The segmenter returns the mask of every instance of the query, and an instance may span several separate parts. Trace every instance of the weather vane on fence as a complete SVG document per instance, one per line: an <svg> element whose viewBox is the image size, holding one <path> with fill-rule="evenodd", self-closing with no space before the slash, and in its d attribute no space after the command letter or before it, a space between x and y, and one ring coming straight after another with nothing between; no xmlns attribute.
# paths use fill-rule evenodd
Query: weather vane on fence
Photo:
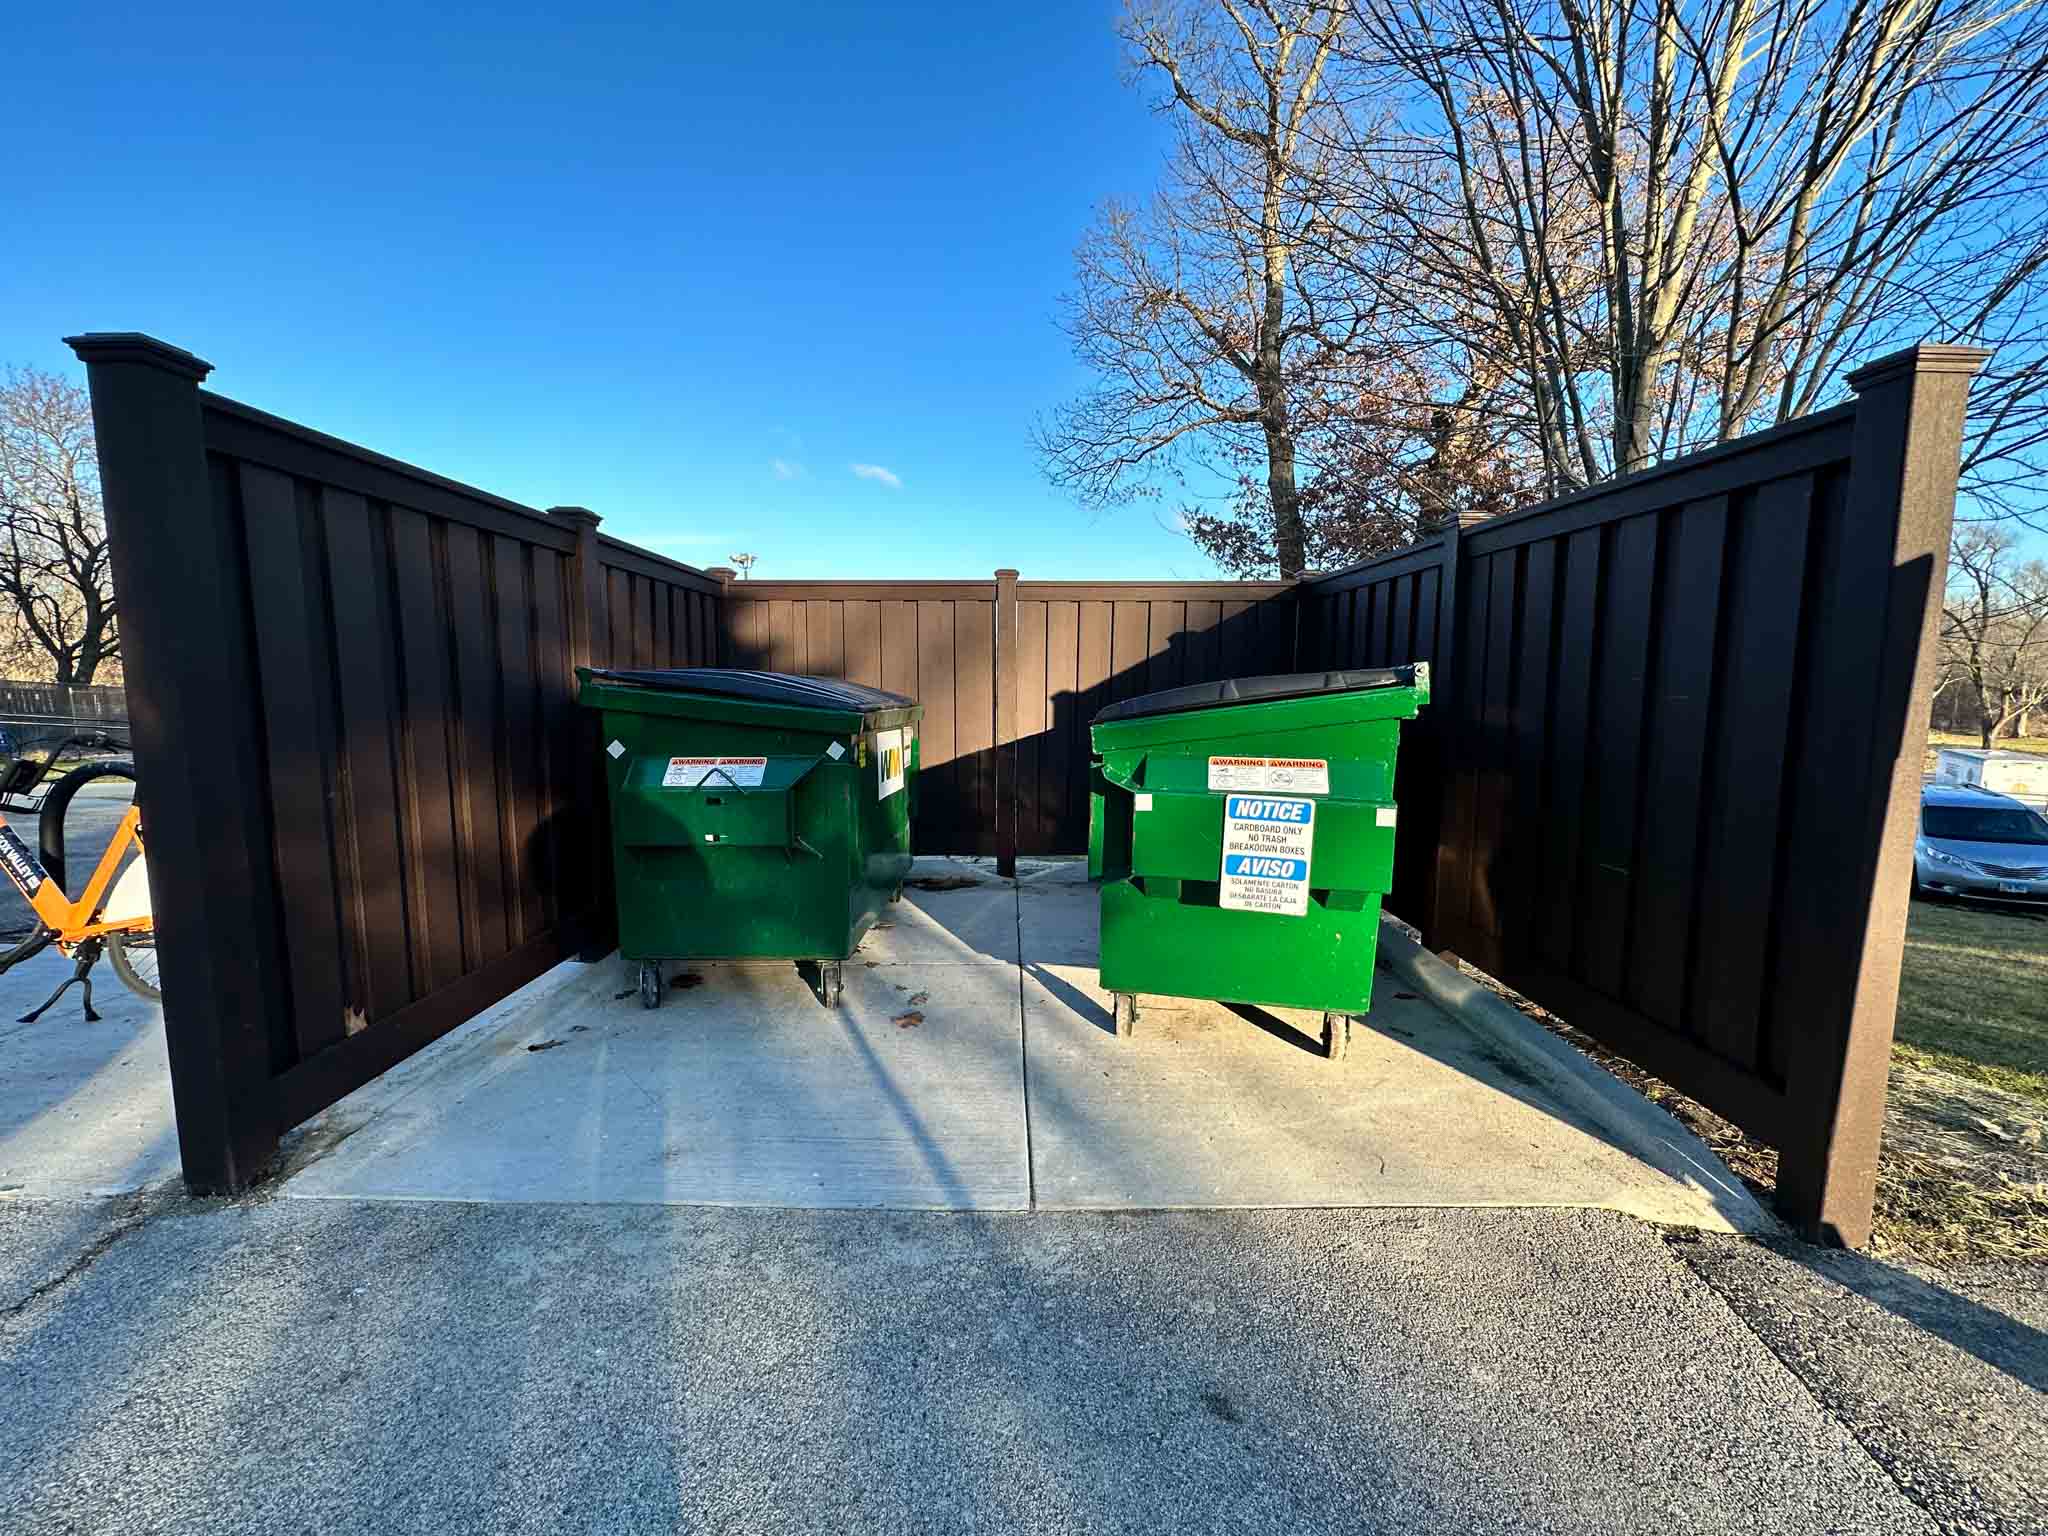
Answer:
<svg viewBox="0 0 2048 1536"><path fill-rule="evenodd" d="M751 568L759 557L751 553L740 553L728 555L729 562L739 571L742 580L746 579Z"/></svg>

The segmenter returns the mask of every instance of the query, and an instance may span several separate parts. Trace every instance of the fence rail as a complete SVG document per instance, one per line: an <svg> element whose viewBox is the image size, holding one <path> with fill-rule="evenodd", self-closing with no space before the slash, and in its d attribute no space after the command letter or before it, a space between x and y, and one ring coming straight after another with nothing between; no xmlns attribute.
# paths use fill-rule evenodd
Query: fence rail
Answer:
<svg viewBox="0 0 2048 1536"><path fill-rule="evenodd" d="M0 722L21 727L91 725L125 726L127 718L126 692L123 687L95 686L78 687L20 680L0 680Z"/></svg>
<svg viewBox="0 0 2048 1536"><path fill-rule="evenodd" d="M732 664L843 678L917 696L925 706L917 847L997 856L1078 852L1087 841L1088 721L1104 704L1178 684L1292 669L1433 662L1435 702L1403 740L1393 912L1781 1148L1780 1200L1807 1228L1859 1242L1868 1231L1934 647L1967 386L1982 353L1922 346L1853 374L1853 404L1542 507L1452 528L1419 545L1304 584L987 581L732 582L605 536L587 509L535 511L199 390L209 365L145 336L74 337L90 376L164 966L167 1027L185 1173L195 1189L240 1189L258 1174L283 1131L573 952L595 959L613 942L604 795L595 722L572 704L575 666Z"/></svg>

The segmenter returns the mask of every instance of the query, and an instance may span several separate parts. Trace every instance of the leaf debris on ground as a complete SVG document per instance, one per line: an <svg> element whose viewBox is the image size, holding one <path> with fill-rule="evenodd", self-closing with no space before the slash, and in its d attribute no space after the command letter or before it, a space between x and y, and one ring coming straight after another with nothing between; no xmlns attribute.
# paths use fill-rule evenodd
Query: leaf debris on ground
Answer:
<svg viewBox="0 0 2048 1536"><path fill-rule="evenodd" d="M924 1022L925 1015L920 1011L912 1010L893 1017L892 1021L900 1030L915 1027Z"/></svg>

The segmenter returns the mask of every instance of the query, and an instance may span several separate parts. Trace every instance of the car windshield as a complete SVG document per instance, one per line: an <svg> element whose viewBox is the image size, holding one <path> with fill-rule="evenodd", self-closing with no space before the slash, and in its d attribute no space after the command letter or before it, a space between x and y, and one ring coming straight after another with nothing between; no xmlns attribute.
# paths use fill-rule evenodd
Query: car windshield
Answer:
<svg viewBox="0 0 2048 1536"><path fill-rule="evenodd" d="M1970 842L2030 845L2048 845L2048 820L2027 809L2017 807L1923 806L1922 817L1923 836L1935 839Z"/></svg>

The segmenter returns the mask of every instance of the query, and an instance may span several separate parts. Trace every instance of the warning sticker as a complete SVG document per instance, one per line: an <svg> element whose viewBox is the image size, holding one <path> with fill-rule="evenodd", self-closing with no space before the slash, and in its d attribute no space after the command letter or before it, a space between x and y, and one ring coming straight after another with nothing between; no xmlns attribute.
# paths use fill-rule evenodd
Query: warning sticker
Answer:
<svg viewBox="0 0 2048 1536"><path fill-rule="evenodd" d="M1208 787L1211 791L1266 790L1302 794L1329 794L1328 760L1276 757L1213 757L1208 758Z"/></svg>
<svg viewBox="0 0 2048 1536"><path fill-rule="evenodd" d="M876 762L878 777L878 798L885 799L905 788L909 747L909 733L902 729L876 732Z"/></svg>
<svg viewBox="0 0 2048 1536"><path fill-rule="evenodd" d="M1303 798L1233 794L1226 798L1219 903L1223 909L1303 916L1307 912L1315 801Z"/></svg>
<svg viewBox="0 0 2048 1536"><path fill-rule="evenodd" d="M762 757L707 756L703 757L676 756L669 759L662 780L663 787L693 787L724 784L742 788L758 787L762 783L767 759Z"/></svg>

